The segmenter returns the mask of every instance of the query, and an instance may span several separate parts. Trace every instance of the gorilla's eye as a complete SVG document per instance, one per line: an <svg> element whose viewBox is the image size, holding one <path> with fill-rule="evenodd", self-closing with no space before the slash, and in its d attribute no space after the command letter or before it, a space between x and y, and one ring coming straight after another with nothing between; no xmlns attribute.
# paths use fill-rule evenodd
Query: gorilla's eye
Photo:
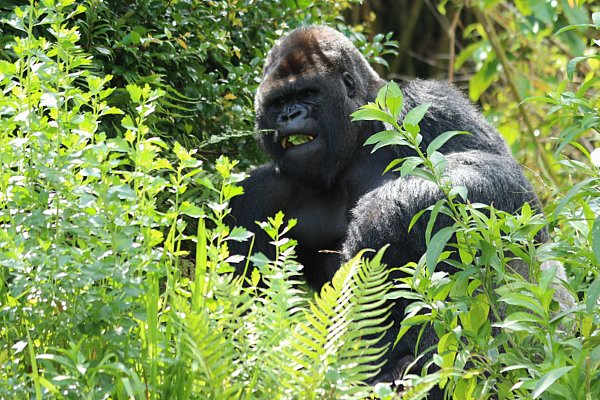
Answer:
<svg viewBox="0 0 600 400"><path fill-rule="evenodd" d="M310 98L318 96L319 93L318 90L314 89L307 89L301 92L302 96L303 97Z"/></svg>
<svg viewBox="0 0 600 400"><path fill-rule="evenodd" d="M356 85L355 82L354 77L347 71L342 74L342 78L348 92L348 94L351 98L354 94Z"/></svg>
<svg viewBox="0 0 600 400"><path fill-rule="evenodd" d="M273 100L269 102L268 108L271 112L276 114L279 113L283 109L287 102L286 99L282 98L278 98Z"/></svg>

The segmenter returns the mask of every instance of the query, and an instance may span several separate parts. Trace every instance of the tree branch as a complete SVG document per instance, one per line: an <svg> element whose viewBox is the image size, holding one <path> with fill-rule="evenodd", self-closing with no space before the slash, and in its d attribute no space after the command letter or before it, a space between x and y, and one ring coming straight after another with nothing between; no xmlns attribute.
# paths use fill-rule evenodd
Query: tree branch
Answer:
<svg viewBox="0 0 600 400"><path fill-rule="evenodd" d="M518 109L521 117L526 126L528 135L535 146L538 160L540 163L540 167L543 173L552 184L557 185L557 181L552 170L552 165L544 146L539 137L535 135L535 130L525 108L517 87L511 66L507 58L494 27L487 17L477 6L473 6L472 11L478 21L482 26L495 53L497 58L502 66L506 80L514 98L518 105Z"/></svg>

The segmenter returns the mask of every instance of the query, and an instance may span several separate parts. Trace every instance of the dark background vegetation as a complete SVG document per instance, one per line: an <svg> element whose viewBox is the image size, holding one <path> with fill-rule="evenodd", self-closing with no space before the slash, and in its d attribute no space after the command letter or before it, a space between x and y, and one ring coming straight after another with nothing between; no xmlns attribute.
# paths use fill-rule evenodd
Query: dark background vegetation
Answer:
<svg viewBox="0 0 600 400"><path fill-rule="evenodd" d="M440 339L434 359L439 372L403 377L406 398L422 398L433 385L441 385L456 399L494 398L595 399L600 397L600 54L600 7L595 0L425 0L421 1L229 0L56 0L4 1L0 2L0 398L168 399L307 398L395 398L389 384L372 388L362 383L374 370L362 367L378 353L360 338L380 330L369 308L385 293L417 299L422 313L407 316L402 326L433 324ZM293 242L284 239L288 228L280 215L264 225L278 245L278 260L252 258L256 268L247 286L227 272L238 255L229 254L227 241L249 239L248 234L223 223L243 172L265 160L255 141L253 99L266 53L282 33L305 24L329 24L349 36L385 79L433 78L451 81L465 91L503 135L544 203L545 220L523 212L486 219L464 203L464 219L457 218L457 232L474 251L459 249L464 264L454 277L430 272L422 260L406 267L407 279L385 287L385 267L353 260L320 296L305 293L293 255ZM577 302L562 313L552 301L552 272L540 273L541 261L561 261L567 272L564 286ZM530 264L530 282L514 276L506 264L509 253ZM500 304L510 311L491 336L490 315ZM533 234L544 225L552 238L544 245L534 244ZM493 290L481 290L482 281L490 283ZM256 286L261 275L267 286Z"/></svg>

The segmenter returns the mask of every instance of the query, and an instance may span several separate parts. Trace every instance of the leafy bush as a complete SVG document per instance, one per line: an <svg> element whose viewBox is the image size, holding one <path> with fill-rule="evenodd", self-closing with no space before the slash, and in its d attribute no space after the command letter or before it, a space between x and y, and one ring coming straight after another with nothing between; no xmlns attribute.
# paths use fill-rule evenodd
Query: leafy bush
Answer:
<svg viewBox="0 0 600 400"><path fill-rule="evenodd" d="M401 267L406 277L399 280L397 287L405 290L400 296L414 301L407 310L399 335L403 335L410 327L432 325L440 339L427 366L436 365L435 372L423 376L405 375L401 382L408 398L421 398L436 384L456 399L495 398L569 398L586 399L600 397L600 351L597 345L599 332L598 317L600 293L597 265L600 258L600 210L596 206L599 197L598 170L580 163L573 163L579 171L594 175L571 189L554 211L555 223L567 224L568 234L577 234L577 257L574 263L564 253L575 245L558 229L561 242L535 245L535 235L546 225L540 214L535 215L527 203L518 215L511 215L482 204L470 204L465 187L454 187L446 176L444 155L437 151L444 143L463 132L445 132L422 151L419 123L429 104L413 108L399 124L397 120L403 103L403 96L397 85L393 82L380 90L376 100L353 114L354 120L379 120L393 127L396 132L386 131L373 135L366 144L374 144L374 151L390 144L410 147L417 155L392 162L387 169L434 182L442 191L445 197L427 210L431 212L426 254L417 262ZM576 304L563 303L562 309L552 300L557 288L551 284L557 279L558 263L542 263L551 260L562 260L574 278L566 285L584 299ZM432 234L431 229L438 215L447 215L454 223ZM529 265L528 280L515 272L510 264L519 261ZM449 264L458 271L453 274L435 271L439 262ZM561 212L576 197L579 211ZM451 253L458 253L458 260L448 258ZM456 244L448 243L452 237L456 238Z"/></svg>
<svg viewBox="0 0 600 400"><path fill-rule="evenodd" d="M371 389L362 382L376 373L382 315L367 310L383 296L416 298L402 326L432 324L441 339L431 362L441 368L431 375L402 377L406 397L421 398L432 385L441 384L453 398L597 398L600 393L600 356L598 342L600 240L599 167L594 154L580 140L598 129L597 77L574 66L599 57L585 47L565 68L569 81L551 87L550 94L533 96L526 104L549 104L543 132L557 132L559 149L584 155L583 160L561 158L559 183L575 177L573 188L555 187L560 199L545 209L554 242L536 247L532 238L545 222L526 207L516 216L457 201L462 190L445 185L435 148L396 168L440 183L447 199L435 207L453 218L455 225L430 236L428 252L419 262L402 267L408 276L392 288L377 255L369 263L353 259L314 297L299 284L301 267L293 260L293 242L284 236L292 226L279 215L262 224L278 247L276 260L253 256L255 268L246 284L228 273L237 256L228 253L227 242L250 239L247 232L225 226L229 200L241 191L234 185L244 177L233 172L238 163L222 156L205 165L194 148L212 141L211 151L238 153L248 142L225 143L221 139L252 130L250 104L260 61L289 14L295 22L332 21L346 2L287 1L258 7L249 2L136 1L135 7L118 2L86 1L86 8L72 0L47 0L27 6L0 5L3 52L0 59L0 398L336 398L395 397L393 390L383 384ZM568 270L567 289L579 299L573 308L560 313L552 302L554 270L540 271L542 261L560 260ZM444 249L451 232L457 237L458 273L452 276L435 271L439 262L450 262ZM531 265L531 282L525 281L507 267L507 251ZM375 58L392 45L381 35L372 46L355 34L359 44ZM416 124L396 127L408 145L416 146ZM195 262L188 261L181 242L191 239L197 242ZM191 238L186 235L189 220L197 221L197 233ZM598 30L598 15L586 22L586 29ZM246 151L246 165L257 161L252 149ZM568 27L555 35L569 35ZM378 103L386 111L384 95Z"/></svg>
<svg viewBox="0 0 600 400"><path fill-rule="evenodd" d="M111 105L114 76L95 73L92 58L81 48L78 28L71 23L86 10L72 1L57 2L50 0L13 10L12 24L26 33L8 45L14 61L0 61L0 237L0 398L290 398L304 392L306 398L365 398L372 390L362 382L376 373L382 348L376 347L385 310L374 313L369 309L388 291L386 270L377 260L363 264L358 257L341 269L335 280L311 300L297 283L300 267L292 258L293 243L280 236L291 228L279 214L263 226L278 246L277 260L255 259L254 284L246 285L231 275L226 241L247 239L245 231L228 229L223 221L228 212L228 200L242 191L234 185L243 177L231 171L236 164L221 156L209 169L191 152L176 142L171 146L161 139L150 123L166 91L132 83L125 85L128 101L123 109ZM198 219L196 263L182 259L181 247L188 218ZM196 205L184 199L191 187L203 187L203 202ZM120 127L109 135L103 130L109 118ZM169 192L168 207L158 206L157 195ZM259 273L264 284L257 287Z"/></svg>
<svg viewBox="0 0 600 400"><path fill-rule="evenodd" d="M146 84L165 92L158 100L156 112L149 116L148 125L167 142L179 141L188 148L197 148L203 157L213 160L220 154L233 155L241 159L244 165L261 160L261 154L252 135L254 130L253 93L259 81L266 52L283 30L305 24L333 23L341 11L350 5L352 1L334 1L312 0L276 2L232 1L166 1L160 0L127 2L111 0L87 0L78 2L86 5L85 10L67 23L79 26L80 44L83 51L93 56L89 67L102 76L111 74L114 91L106 100L108 104L125 110L130 106L126 85L134 83L141 86ZM389 52L394 44L382 36L375 36L375 43L369 43L363 35L346 29L366 51L375 62L386 62L379 56ZM6 16L7 25L3 28L4 42L9 42L12 35L22 37L27 34L19 19L13 16L14 5L0 5L0 15ZM122 130L118 118L103 118L103 129L111 138ZM50 39L42 26L34 26L33 31L38 35ZM13 60L15 56L8 45L6 57Z"/></svg>
<svg viewBox="0 0 600 400"><path fill-rule="evenodd" d="M579 158L594 149L597 138L593 133L598 131L598 123L594 115L598 107L597 82L600 66L597 62L596 24L589 16L600 11L597 1L579 1L561 0L552 2L532 0L502 2L450 0L441 2L440 10L445 13L456 7L458 14L462 10L473 15L473 21L463 29L464 38L471 43L457 55L453 68L468 68L474 71L468 83L468 91L472 101L480 101L484 112L507 140L517 159L536 175L533 180L542 199L551 201L555 198L553 190L562 190L569 182L572 172L557 166L563 152L571 158ZM564 105L555 107L549 101L547 108L526 99L544 97L553 92L552 98ZM578 118L569 118L569 114Z"/></svg>

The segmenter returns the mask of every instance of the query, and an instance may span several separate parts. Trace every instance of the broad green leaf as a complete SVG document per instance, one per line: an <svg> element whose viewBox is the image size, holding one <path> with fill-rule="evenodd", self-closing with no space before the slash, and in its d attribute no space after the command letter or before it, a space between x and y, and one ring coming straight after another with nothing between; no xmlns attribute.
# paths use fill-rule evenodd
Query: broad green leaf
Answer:
<svg viewBox="0 0 600 400"><path fill-rule="evenodd" d="M384 122L392 123L393 120L390 115L383 111L379 109L372 107L368 107L371 105L367 105L362 107L358 110L351 114L352 121L369 120L374 120Z"/></svg>
<svg viewBox="0 0 600 400"><path fill-rule="evenodd" d="M229 235L227 236L226 240L232 240L240 242L246 241L247 240L253 236L253 233L241 227L236 227L231 230L231 231Z"/></svg>
<svg viewBox="0 0 600 400"><path fill-rule="evenodd" d="M412 109L407 113L402 122L404 126L418 125L421 121L425 115L432 103L428 102L420 105Z"/></svg>
<svg viewBox="0 0 600 400"><path fill-rule="evenodd" d="M415 168L423 164L424 160L418 157L408 157L403 160L403 161L402 165L400 169L401 175L402 177L409 175L413 172Z"/></svg>
<svg viewBox="0 0 600 400"><path fill-rule="evenodd" d="M538 301L524 294L520 293L511 292L504 295L500 300L501 301L511 305L514 305L522 307L532 311L536 314L540 316L544 316L544 310L540 305Z"/></svg>
<svg viewBox="0 0 600 400"><path fill-rule="evenodd" d="M471 326L472 332L477 333L482 325L489 320L489 310L490 308L486 301L485 297L482 295L478 295L478 301L473 304L472 305L468 313L469 322Z"/></svg>
<svg viewBox="0 0 600 400"><path fill-rule="evenodd" d="M480 97L487 89L498 77L497 66L497 60L492 60L492 61L485 63L483 67L470 79L469 84L469 97L473 102L477 101Z"/></svg>
<svg viewBox="0 0 600 400"><path fill-rule="evenodd" d="M436 183L436 179L434 175L428 171L424 169L420 168L415 168L411 173L411 175L425 180L431 182Z"/></svg>
<svg viewBox="0 0 600 400"><path fill-rule="evenodd" d="M393 117L397 119L402 109L403 105L403 94L398 86L395 82L391 81L387 86L386 105Z"/></svg>
<svg viewBox="0 0 600 400"><path fill-rule="evenodd" d="M473 394L476 388L477 380L476 378L472 378L468 379L461 378L457 382L452 394L452 400L474 400Z"/></svg>
<svg viewBox="0 0 600 400"><path fill-rule="evenodd" d="M515 321L506 321L502 322L493 324L494 327L500 328L508 330L515 332L526 332L533 335L536 333L539 328L537 326L530 323L526 323Z"/></svg>
<svg viewBox="0 0 600 400"><path fill-rule="evenodd" d="M568 366L566 367L557 368L547 373L541 377L537 384L532 393L533 398L536 399L557 380L574 368L574 366Z"/></svg>
<svg viewBox="0 0 600 400"><path fill-rule="evenodd" d="M121 42L125 45L136 45L141 43L142 39L141 35L136 31L133 31L128 34L124 36Z"/></svg>
<svg viewBox="0 0 600 400"><path fill-rule="evenodd" d="M514 312L507 316L503 324L509 325L515 323L522 323L524 322L528 323L539 324L544 321L539 317L527 312Z"/></svg>
<svg viewBox="0 0 600 400"><path fill-rule="evenodd" d="M128 84L126 87L127 91L130 95L131 99L134 103L139 103L141 98L142 92L142 88L135 84Z"/></svg>
<svg viewBox="0 0 600 400"><path fill-rule="evenodd" d="M392 130L386 130L379 132L368 137L364 144L364 146L377 144L379 142L392 139L397 137L401 135L397 132Z"/></svg>
<svg viewBox="0 0 600 400"><path fill-rule="evenodd" d="M6 61L2 60L0 60L0 79L4 76L12 76L16 74L16 66L14 63L10 63Z"/></svg>
<svg viewBox="0 0 600 400"><path fill-rule="evenodd" d="M431 209L431 214L430 214L425 233L426 244L429 245L432 232L439 213L441 208L445 205L445 198L437 201L435 205Z"/></svg>
<svg viewBox="0 0 600 400"><path fill-rule="evenodd" d="M469 132L463 131L448 131L443 133L435 138L435 139L431 141L427 148L427 155L430 156L436 151L442 147L445 143L453 137L458 135L469 134Z"/></svg>
<svg viewBox="0 0 600 400"><path fill-rule="evenodd" d="M102 115L120 115L124 114L124 112L118 108L116 107L109 107L103 110L102 111Z"/></svg>
<svg viewBox="0 0 600 400"><path fill-rule="evenodd" d="M469 273L468 271L462 271L455 273L453 277L454 281L450 292L450 296L454 298L461 296L465 296L467 292ZM462 259L464 257L461 257L461 261Z"/></svg>
<svg viewBox="0 0 600 400"><path fill-rule="evenodd" d="M402 128L408 133L411 138L416 136L419 135L420 131L420 129L419 125L413 124L403 124Z"/></svg>
<svg viewBox="0 0 600 400"><path fill-rule="evenodd" d="M396 145L405 146L403 145L408 145L408 142L402 137L400 133L392 130L384 130L386 131L379 132L371 136L366 140L364 145L375 145L371 152L372 153L385 146Z"/></svg>
<svg viewBox="0 0 600 400"><path fill-rule="evenodd" d="M437 348L439 354L443 360L443 364L439 366L445 369L449 369L453 367L455 357L458 349L458 342L454 332L448 332L440 338Z"/></svg>
<svg viewBox="0 0 600 400"><path fill-rule="evenodd" d="M385 109L385 101L388 85L385 85L379 89L378 93L375 100L375 105L381 109Z"/></svg>
<svg viewBox="0 0 600 400"><path fill-rule="evenodd" d="M383 172L383 174L384 174L393 169L397 166L396 165L403 163L403 160L401 159L394 159L387 165ZM397 170L398 169L394 170L397 171Z"/></svg>
<svg viewBox="0 0 600 400"><path fill-rule="evenodd" d="M427 247L426 258L426 265L429 272L431 275L435 270L435 268L442 253L448 241L452 236L456 230L456 226L449 226L442 229L435 233Z"/></svg>

